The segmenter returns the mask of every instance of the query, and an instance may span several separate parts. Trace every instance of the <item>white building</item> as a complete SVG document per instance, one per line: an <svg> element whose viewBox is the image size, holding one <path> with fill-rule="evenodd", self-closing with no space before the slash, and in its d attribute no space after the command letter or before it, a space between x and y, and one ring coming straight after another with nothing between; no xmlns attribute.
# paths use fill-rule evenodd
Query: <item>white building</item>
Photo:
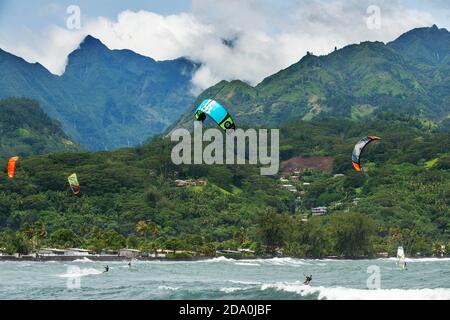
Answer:
<svg viewBox="0 0 450 320"><path fill-rule="evenodd" d="M136 258L140 256L141 255L141 251L140 250L130 249L124 248L119 250L119 256L121 257L132 258Z"/></svg>
<svg viewBox="0 0 450 320"><path fill-rule="evenodd" d="M316 207L311 209L313 217L314 216L318 216L325 215L327 212L327 207Z"/></svg>
<svg viewBox="0 0 450 320"><path fill-rule="evenodd" d="M70 248L65 250L64 251L64 255L67 256L89 256L93 253L89 250L77 248Z"/></svg>
<svg viewBox="0 0 450 320"><path fill-rule="evenodd" d="M255 251L245 248L241 248L243 249L238 249L239 252L253 254L255 253Z"/></svg>
<svg viewBox="0 0 450 320"><path fill-rule="evenodd" d="M52 248L44 248L37 251L36 254L40 256L63 256L65 252L65 250Z"/></svg>

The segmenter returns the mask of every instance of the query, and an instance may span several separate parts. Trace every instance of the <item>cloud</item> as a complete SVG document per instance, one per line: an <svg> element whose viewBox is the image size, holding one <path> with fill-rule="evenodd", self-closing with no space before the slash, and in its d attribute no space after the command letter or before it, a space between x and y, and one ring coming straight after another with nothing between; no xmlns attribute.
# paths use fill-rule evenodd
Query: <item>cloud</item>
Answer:
<svg viewBox="0 0 450 320"><path fill-rule="evenodd" d="M273 0L250 0L246 1L234 0L192 0L192 12L173 15L162 15L146 11L122 11L114 21L104 17L84 18L82 30L72 31L54 26L46 30L46 41L42 42L43 36L30 34L28 38L33 39L29 45L9 44L13 51L30 60L38 61L55 73L63 72L67 54L76 47L84 35L90 34L98 38L111 49L130 49L140 54L159 60L173 59L183 56L203 64L193 78L193 84L200 90L208 87L223 79L228 80L239 79L255 85L268 76L296 62L309 51L319 55L330 53L335 46L339 48L349 44L369 40L391 41L402 33L415 27L430 26L434 23L432 14L426 11L407 7L399 1L323 0L295 0L285 1L281 4ZM368 5L376 5L380 8L381 18L381 28L371 30L366 26ZM232 41L233 46L227 45L227 41ZM0 41L0 47L5 44Z"/></svg>
<svg viewBox="0 0 450 320"><path fill-rule="evenodd" d="M23 58L30 63L39 62L51 72L55 74L62 74L66 65L67 57L70 53L77 48L84 37L84 34L80 32L74 32L55 26L50 26L41 32L37 33L35 31L25 28L20 29L21 39L16 39L0 34L0 48L6 51Z"/></svg>

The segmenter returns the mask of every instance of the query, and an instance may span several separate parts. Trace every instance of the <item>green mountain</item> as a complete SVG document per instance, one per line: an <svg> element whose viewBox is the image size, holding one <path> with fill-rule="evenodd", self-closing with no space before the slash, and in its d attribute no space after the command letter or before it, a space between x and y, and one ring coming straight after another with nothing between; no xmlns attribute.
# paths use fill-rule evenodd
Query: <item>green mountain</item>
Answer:
<svg viewBox="0 0 450 320"><path fill-rule="evenodd" d="M13 181L7 180L5 172L0 172L0 245L12 251L39 245L66 247L80 246L99 251L106 248L119 248L125 246L151 251L157 248L193 250L210 255L216 249L251 248L261 254L273 252L275 247L284 248L286 255L320 257L328 255L360 256L383 252L394 253L398 245L403 244L409 254L432 255L435 245L449 245L450 223L449 199L450 181L450 133L424 130L422 122L400 115L363 122L333 119L291 122L281 128L281 159L286 160L293 156L310 157L332 157L332 172L305 169L291 182L300 192L295 194L285 189L276 177L263 177L256 166L190 165L175 166L170 159L172 143L166 139L159 138L142 147L124 149L112 152L59 154L31 157L22 161ZM354 143L369 132L379 134L383 140L370 146L364 154L367 177L353 170L350 157ZM73 196L67 186L66 176L76 171L81 185L81 197ZM313 206L328 206L328 214L322 217L310 217ZM177 186L176 179L197 181L196 186ZM306 224L300 220L306 215L310 218Z"/></svg>
<svg viewBox="0 0 450 320"><path fill-rule="evenodd" d="M420 28L414 29L404 34L394 41L389 43L388 46L399 52L403 55L413 60L423 64L434 65L450 65L450 33L445 29L439 29L435 24L430 28Z"/></svg>
<svg viewBox="0 0 450 320"><path fill-rule="evenodd" d="M5 172L0 170L0 246L10 252L25 252L40 246L91 248L98 252L105 248L117 249L125 246L150 251L160 248L175 250L191 250L210 255L216 249L250 248L260 254L272 254L281 247L287 255L302 257L347 256L371 256L378 252L395 253L397 246L404 245L407 255L434 255L443 244L450 253L450 132L448 124L449 98L447 64L424 60L429 54L418 56L407 44L419 48L431 39L446 39L447 31L425 28L405 35L387 45L377 42L349 46L321 58L310 54L292 66L266 79L254 88L240 81L222 82L204 92L180 121L172 127L193 125L193 109L204 98L217 98L229 108L239 126L259 125L280 127L280 156L282 161L302 164L301 171L288 179L299 193L289 192L278 178L261 176L258 167L246 165L174 165L171 160L172 143L167 139L158 137L141 147L91 153L68 153L33 156L22 160L13 180L7 179ZM95 39L87 39L86 43L69 58L66 80L60 78L57 84L76 83L84 90L100 83L101 73L114 72L103 54L107 53ZM350 157L353 146L360 138L370 134L379 135L383 140L371 144L364 152L365 176L352 169ZM73 196L67 186L67 175L77 172L81 187L81 197ZM313 218L311 207L327 206L327 215ZM126 65L134 74L143 68L139 65ZM43 68L33 64L32 71L39 75ZM92 53L90 58L82 56L84 49ZM114 86L119 75L107 80ZM103 104L94 95L95 107ZM312 164L323 159L323 167ZM128 52L120 51L120 58ZM93 60L95 67L86 62Z"/></svg>
<svg viewBox="0 0 450 320"><path fill-rule="evenodd" d="M171 61L157 61L137 54L129 50L110 50L95 38L87 36L77 49L69 55L66 69L62 76L57 76L50 73L40 64L31 64L20 58L0 50L0 98L15 97L27 97L37 100L48 115L59 121L67 134L79 144L92 150L102 150L141 144L144 140L153 135L161 133L166 127L174 121L173 116L185 110L192 100L190 79L192 74L198 66L184 58Z"/></svg>
<svg viewBox="0 0 450 320"><path fill-rule="evenodd" d="M5 100L0 100L0 156L3 160L11 156L17 155L24 156L53 153L56 152L73 152L80 151L83 149L69 139L57 123L47 116L35 101L24 99L7 99Z"/></svg>
<svg viewBox="0 0 450 320"><path fill-rule="evenodd" d="M262 125L277 126L289 120L296 119L310 120L315 118L334 117L357 120L375 116L384 112L407 113L425 122L437 123L450 116L450 88L449 67L450 47L449 43L450 33L446 30L433 27L412 30L387 45L380 42L365 42L345 47L326 56L315 56L310 53L295 64L265 79L258 86L253 87L241 81L221 82L203 92L190 109L172 128L192 125L193 111L204 98L214 98L223 103L235 117L238 125Z"/></svg>

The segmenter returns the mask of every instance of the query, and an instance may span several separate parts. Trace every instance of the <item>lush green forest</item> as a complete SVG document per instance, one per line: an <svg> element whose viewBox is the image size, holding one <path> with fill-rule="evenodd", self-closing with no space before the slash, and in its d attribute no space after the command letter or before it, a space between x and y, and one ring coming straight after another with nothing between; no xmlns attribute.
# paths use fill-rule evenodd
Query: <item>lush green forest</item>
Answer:
<svg viewBox="0 0 450 320"><path fill-rule="evenodd" d="M166 138L157 138L142 147L95 153L64 153L28 157L21 161L13 181L6 178L5 167L0 174L0 245L8 252L27 252L41 246L89 248L98 252L105 248L116 249L123 247L137 248L151 252L158 248L191 250L205 254L213 254L216 249L250 248L260 254L281 254L302 257L347 256L372 256L379 252L394 253L398 245L404 245L408 254L433 255L444 244L449 250L450 220L450 134L438 128L431 128L419 118L383 113L369 121L355 122L348 120L324 119L312 121L298 120L287 124L281 128L281 159L286 160L294 156L330 156L334 159L332 172L305 170L301 172L298 181L291 181L300 190L297 195L282 188L277 177L263 177L256 166L188 165L175 166L170 159L172 143ZM367 176L353 170L350 159L352 147L361 137L369 134L378 135L383 139L367 148L363 158ZM73 196L67 185L67 175L77 172L81 187L81 196ZM174 183L176 179L206 180L206 185L179 187ZM310 210L316 206L328 206L328 212L325 216L311 217ZM301 221L307 215L308 222Z"/></svg>
<svg viewBox="0 0 450 320"><path fill-rule="evenodd" d="M43 154L58 152L71 152L80 151L83 149L68 138L60 127L58 123L51 119L46 115L35 101L24 99L12 99L0 100L0 157L5 158L17 155L25 156Z"/></svg>
<svg viewBox="0 0 450 320"><path fill-rule="evenodd" d="M42 246L88 248L98 252L104 249L138 248L149 252L159 248L213 254L218 249L250 248L260 254L282 254L301 257L345 256L349 257L372 256L382 252L393 254L399 245L405 246L407 255L437 255L444 245L450 253L450 149L449 86L450 32L435 27L412 30L391 43L369 42L347 46L321 58L310 52L297 63L267 78L255 87L240 81L223 81L203 92L184 115L171 128L192 126L194 108L205 98L217 99L228 108L239 128L260 126L281 128L280 159L327 157L332 163L331 170L303 169L293 177L263 177L256 166L192 165L175 166L170 159L172 144L168 138L157 137L140 147L107 152L84 153L66 137L60 128L30 100L6 100L0 103L0 155L4 163L0 175L0 246L4 251L25 253ZM0 64L14 70L3 94L10 96L13 89L30 87L31 96L44 99L47 113L59 117L68 133L94 149L135 144L165 128L191 97L189 93L189 78L197 66L184 59L158 63L125 50L111 51L93 37L87 37L80 47L70 55L65 74L57 80L38 64L31 65L0 50ZM354 171L350 159L352 149L359 138L375 134L383 139L370 145L364 153L364 174ZM13 181L5 173L7 157L17 154L22 156ZM81 196L74 196L68 187L67 177L76 171L81 185ZM310 209L321 206L327 207L327 215L313 217ZM177 186L176 179L188 179L198 183L192 186ZM282 186L290 183L298 192L291 192ZM71 88L69 93L59 87L66 85ZM127 111L129 106L140 106L132 112Z"/></svg>

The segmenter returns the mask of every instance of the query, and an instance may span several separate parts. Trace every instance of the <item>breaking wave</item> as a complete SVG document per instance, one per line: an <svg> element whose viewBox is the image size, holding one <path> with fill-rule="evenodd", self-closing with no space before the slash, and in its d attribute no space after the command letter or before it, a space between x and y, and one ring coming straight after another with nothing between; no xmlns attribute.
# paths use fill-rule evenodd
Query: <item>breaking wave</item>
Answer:
<svg viewBox="0 0 450 320"><path fill-rule="evenodd" d="M294 293L304 297L309 296L316 296L320 300L324 299L329 300L450 300L450 289L446 288L428 289L429 288L419 289L388 289L370 290L339 287L314 287L301 284L274 283L276 284L264 284L260 287L262 291L269 290L282 291Z"/></svg>
<svg viewBox="0 0 450 320"><path fill-rule="evenodd" d="M84 257L81 259L76 259L71 262L86 263L94 263L94 261L89 259L90 258Z"/></svg>
<svg viewBox="0 0 450 320"><path fill-rule="evenodd" d="M161 286L158 287L159 290L163 290L174 291L181 289L178 287L173 287L161 285Z"/></svg>

